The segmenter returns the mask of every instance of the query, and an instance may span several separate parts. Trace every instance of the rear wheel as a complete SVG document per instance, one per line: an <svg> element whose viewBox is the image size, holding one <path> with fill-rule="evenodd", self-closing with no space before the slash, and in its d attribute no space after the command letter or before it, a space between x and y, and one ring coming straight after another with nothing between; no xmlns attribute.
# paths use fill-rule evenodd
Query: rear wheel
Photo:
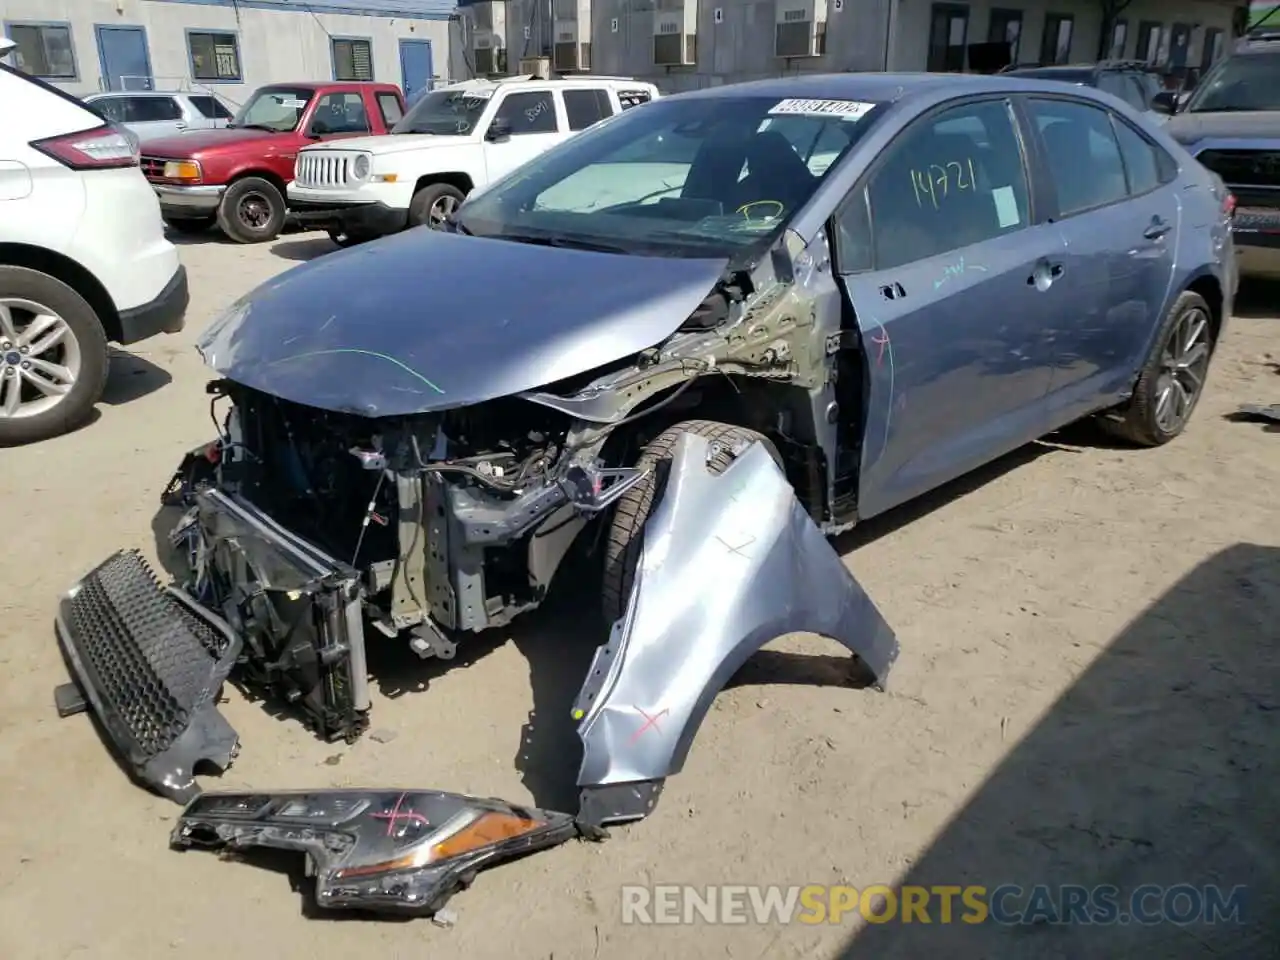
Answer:
<svg viewBox="0 0 1280 960"><path fill-rule="evenodd" d="M443 228L447 220L457 209L465 198L463 193L451 185L443 183L425 185L414 194L409 207L408 220L410 227L425 226L438 230Z"/></svg>
<svg viewBox="0 0 1280 960"><path fill-rule="evenodd" d="M199 234L210 229L216 221L216 216L189 219L169 218L164 219L165 225L178 233L189 235Z"/></svg>
<svg viewBox="0 0 1280 960"><path fill-rule="evenodd" d="M40 441L65 433L84 422L104 390L108 369L107 338L97 314L75 290L53 277L27 268L0 266L0 447Z"/></svg>
<svg viewBox="0 0 1280 960"><path fill-rule="evenodd" d="M286 204L281 191L268 180L258 177L247 177L231 184L223 195L217 214L217 222L227 236L240 243L259 243L275 239L283 228L286 215Z"/></svg>
<svg viewBox="0 0 1280 960"><path fill-rule="evenodd" d="M1143 446L1158 446L1169 442L1183 432L1202 393L1214 345L1215 334L1211 311L1203 296L1187 290L1177 299L1165 317L1150 354L1140 373L1130 402L1123 410L1101 418L1100 423L1106 431L1119 438Z"/></svg>
<svg viewBox="0 0 1280 960"><path fill-rule="evenodd" d="M656 467L663 461L670 461L679 436L688 433L707 439L713 447L709 467L714 475L723 472L732 461L734 449L745 443L762 441L780 467L783 463L774 445L760 433L749 429L717 421L693 420L679 423L666 430L647 445L637 459L635 467L651 469L647 477L620 497L611 519L605 549L602 595L603 614L610 624L623 616L632 589L643 542L643 530L652 510L663 479Z"/></svg>

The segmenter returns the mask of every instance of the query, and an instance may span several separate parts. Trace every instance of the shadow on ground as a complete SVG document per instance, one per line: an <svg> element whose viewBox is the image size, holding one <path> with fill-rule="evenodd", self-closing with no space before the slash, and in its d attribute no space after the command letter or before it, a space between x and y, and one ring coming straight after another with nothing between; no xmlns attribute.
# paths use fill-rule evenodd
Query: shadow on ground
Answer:
<svg viewBox="0 0 1280 960"><path fill-rule="evenodd" d="M1235 301L1233 316L1252 319L1269 319L1276 316L1276 305L1280 300L1280 281L1264 280L1247 280L1242 282Z"/></svg>
<svg viewBox="0 0 1280 960"><path fill-rule="evenodd" d="M307 262L324 255L335 252L341 248L325 234L312 234L303 239L276 242L271 248L271 254L282 259L300 262Z"/></svg>
<svg viewBox="0 0 1280 960"><path fill-rule="evenodd" d="M155 392L172 382L171 373L142 357L121 349L112 347L110 351L110 367L107 382L100 402L115 406L129 403Z"/></svg>
<svg viewBox="0 0 1280 960"><path fill-rule="evenodd" d="M963 958L1275 957L1280 937L1280 755L1280 548L1242 544L1223 551L1196 568L1122 633L1011 753L905 876L902 885L1019 886L1024 890L1001 901L1010 912L1026 909L1035 885L1115 886L1119 913L1129 912L1129 895L1142 884L1219 886L1225 894L1245 886L1240 923L1093 924L1040 922L1025 924L941 924L937 899L932 900L932 922L867 924L846 948L841 960L943 956ZM1179 917L1197 903L1185 894L1168 906ZM1147 911L1161 908L1160 894L1139 903ZM955 917L966 912L957 897Z"/></svg>

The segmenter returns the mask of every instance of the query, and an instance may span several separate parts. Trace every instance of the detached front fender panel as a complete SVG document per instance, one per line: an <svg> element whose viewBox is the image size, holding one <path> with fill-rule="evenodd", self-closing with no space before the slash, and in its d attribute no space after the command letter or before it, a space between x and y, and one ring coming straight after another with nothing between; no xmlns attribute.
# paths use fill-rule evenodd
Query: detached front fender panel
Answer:
<svg viewBox="0 0 1280 960"><path fill-rule="evenodd" d="M798 501L784 475L762 444L751 444L718 476L706 468L710 448L705 438L685 434L675 448L666 489L645 528L642 556L626 615L614 625L607 643L598 650L574 711L585 750L578 785L589 790L611 785L659 780L680 771L693 738L714 697L744 662L767 642L787 633L810 632L837 640L859 659L876 683L882 684L899 650L894 634Z"/></svg>

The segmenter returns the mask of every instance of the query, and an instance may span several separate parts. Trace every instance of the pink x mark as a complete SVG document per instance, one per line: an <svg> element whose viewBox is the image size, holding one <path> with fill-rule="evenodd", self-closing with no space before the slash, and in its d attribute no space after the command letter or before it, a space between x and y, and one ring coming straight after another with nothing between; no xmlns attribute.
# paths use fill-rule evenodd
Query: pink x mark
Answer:
<svg viewBox="0 0 1280 960"><path fill-rule="evenodd" d="M430 827L428 819L423 815L411 810L402 812L401 807L407 794L403 793L398 797L394 809L389 813L371 813L372 818L387 821L386 835L391 837L399 821L417 822Z"/></svg>
<svg viewBox="0 0 1280 960"><path fill-rule="evenodd" d="M658 723L658 719L669 713L669 708L664 708L651 716L642 709L637 706L632 708L646 720L641 726L632 736L630 742L634 743L638 738L651 728L661 733L661 728Z"/></svg>
<svg viewBox="0 0 1280 960"><path fill-rule="evenodd" d="M876 363L878 367L882 362L885 351L890 342L887 332L882 326L877 332L877 336L873 337L871 342L877 344L879 347Z"/></svg>

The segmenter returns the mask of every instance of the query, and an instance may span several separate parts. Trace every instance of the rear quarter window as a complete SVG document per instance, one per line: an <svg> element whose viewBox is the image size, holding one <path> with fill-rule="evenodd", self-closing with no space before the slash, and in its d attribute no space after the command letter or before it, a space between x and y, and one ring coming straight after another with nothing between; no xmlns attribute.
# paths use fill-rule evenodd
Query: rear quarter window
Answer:
<svg viewBox="0 0 1280 960"><path fill-rule="evenodd" d="M202 116L209 119L230 119L234 116L229 109L214 96L194 95L188 97L189 101Z"/></svg>

